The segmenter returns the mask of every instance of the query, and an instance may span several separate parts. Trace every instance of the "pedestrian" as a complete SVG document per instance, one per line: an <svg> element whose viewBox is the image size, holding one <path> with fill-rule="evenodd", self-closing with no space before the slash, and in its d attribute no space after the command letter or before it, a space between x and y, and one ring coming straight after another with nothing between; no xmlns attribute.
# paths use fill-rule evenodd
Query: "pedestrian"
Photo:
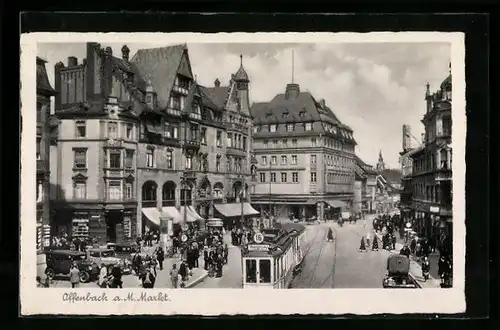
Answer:
<svg viewBox="0 0 500 330"><path fill-rule="evenodd" d="M185 260L182 260L179 269L179 273L181 276L183 281L187 280L187 266Z"/></svg>
<svg viewBox="0 0 500 330"><path fill-rule="evenodd" d="M123 288L122 285L122 272L120 266L116 265L115 264L112 268L111 272L112 278L112 288Z"/></svg>
<svg viewBox="0 0 500 330"><path fill-rule="evenodd" d="M103 265L102 264L100 271L98 282L98 286L101 288L107 288L107 280L108 274L107 267Z"/></svg>
<svg viewBox="0 0 500 330"><path fill-rule="evenodd" d="M142 282L142 287L145 288L154 288L155 281L156 279L151 270L148 266L145 270L145 272L140 275L140 278Z"/></svg>
<svg viewBox="0 0 500 330"><path fill-rule="evenodd" d="M170 272L170 277L173 289L178 287L179 273L177 267L178 266L174 263Z"/></svg>
<svg viewBox="0 0 500 330"><path fill-rule="evenodd" d="M205 247L203 254L204 258L204 269L207 270L209 269L209 251L208 247Z"/></svg>
<svg viewBox="0 0 500 330"><path fill-rule="evenodd" d="M376 236L374 236L374 238L372 246L372 251L378 251L378 241Z"/></svg>
<svg viewBox="0 0 500 330"><path fill-rule="evenodd" d="M371 236L369 232L366 234L366 238L367 246L371 246L370 245Z"/></svg>
<svg viewBox="0 0 500 330"><path fill-rule="evenodd" d="M76 262L74 262L70 271L70 280L72 287L72 288L76 288L79 286L80 278L80 272L77 266Z"/></svg>
<svg viewBox="0 0 500 330"><path fill-rule="evenodd" d="M227 264L228 262L228 248L227 244L224 244L223 252L224 264Z"/></svg>
<svg viewBox="0 0 500 330"><path fill-rule="evenodd" d="M164 252L161 246L159 246L156 254L156 258L158 262L160 271L163 270L164 254Z"/></svg>
<svg viewBox="0 0 500 330"><path fill-rule="evenodd" d="M366 252L366 248L365 239L366 238L362 237L360 242L360 246L358 251L361 252Z"/></svg>

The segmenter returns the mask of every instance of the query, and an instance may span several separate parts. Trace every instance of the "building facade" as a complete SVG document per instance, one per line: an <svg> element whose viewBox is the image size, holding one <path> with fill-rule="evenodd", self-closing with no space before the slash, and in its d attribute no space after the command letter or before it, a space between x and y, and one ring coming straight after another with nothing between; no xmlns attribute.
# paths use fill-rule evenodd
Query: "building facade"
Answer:
<svg viewBox="0 0 500 330"><path fill-rule="evenodd" d="M355 164L354 151L356 143L353 137L353 131L347 126L341 123L330 108L326 105L324 100L317 101L309 92L301 92L298 84L287 84L285 94L278 94L269 102L253 104L251 113L254 120L253 151L257 161L256 172L258 181L252 194L252 202L257 208L283 218L291 216L302 217L316 216L320 219L336 217L342 210L351 211L353 206L354 192L354 168Z"/></svg>
<svg viewBox="0 0 500 330"><path fill-rule="evenodd" d="M87 43L86 57L80 65L75 57L69 57L67 66L60 62L55 67L55 85L60 94L56 98L56 113L61 120L57 149L53 153L58 165L53 177L53 183L56 188L53 194L57 211L52 223L55 234L66 232L72 236L91 236L103 241L120 241L132 239L150 229L158 229L164 220L182 223L205 219L213 215L214 206L249 197L247 192L251 182L250 166L251 128L248 99L248 77L242 65L227 87L217 87L219 99L208 93L213 89L200 87L194 79L187 47L183 45L140 50L129 60L130 51L126 45L121 48L121 57L114 57L111 47L103 48L97 43Z"/></svg>
<svg viewBox="0 0 500 330"><path fill-rule="evenodd" d="M451 254L452 212L452 121L451 117L452 105L452 79L451 74L443 81L438 91L431 94L428 83L425 99L427 104L425 115L422 120L425 128L425 138L423 146L412 154L412 208L415 213L416 222L419 230L429 237L438 234L442 252L447 251Z"/></svg>
<svg viewBox="0 0 500 330"><path fill-rule="evenodd" d="M357 202L360 204L359 209L364 213L372 213L376 211L376 203L375 203L377 191L377 173L373 167L362 160L356 155L355 158L355 162L356 184L358 185L360 192Z"/></svg>
<svg viewBox="0 0 500 330"><path fill-rule="evenodd" d="M37 225L37 251L41 251L45 247L50 246L50 171L51 167L50 160L50 147L56 143L58 122L56 118L51 113L51 97L55 96L56 92L50 84L45 65L46 61L37 56L37 77L36 75L37 97L36 156L36 181Z"/></svg>

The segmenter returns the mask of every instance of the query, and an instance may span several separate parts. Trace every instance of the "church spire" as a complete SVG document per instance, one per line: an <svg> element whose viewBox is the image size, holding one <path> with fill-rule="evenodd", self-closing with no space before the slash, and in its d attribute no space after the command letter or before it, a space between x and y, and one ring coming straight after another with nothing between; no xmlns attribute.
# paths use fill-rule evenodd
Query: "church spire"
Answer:
<svg viewBox="0 0 500 330"><path fill-rule="evenodd" d="M377 171L383 171L385 169L385 165L382 154L381 150L379 150L379 154L378 161L377 166L376 164Z"/></svg>

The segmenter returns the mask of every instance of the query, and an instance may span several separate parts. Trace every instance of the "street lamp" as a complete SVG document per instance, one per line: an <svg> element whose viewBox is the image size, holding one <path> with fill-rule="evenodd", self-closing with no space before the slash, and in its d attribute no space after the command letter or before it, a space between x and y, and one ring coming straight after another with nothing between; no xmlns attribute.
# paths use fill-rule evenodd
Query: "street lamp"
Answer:
<svg viewBox="0 0 500 330"><path fill-rule="evenodd" d="M244 221L244 205L245 187L245 178L244 174L241 173L241 169L240 167L240 172L238 176L240 178L242 185L240 197L241 211L241 216L240 221L242 226L245 222Z"/></svg>

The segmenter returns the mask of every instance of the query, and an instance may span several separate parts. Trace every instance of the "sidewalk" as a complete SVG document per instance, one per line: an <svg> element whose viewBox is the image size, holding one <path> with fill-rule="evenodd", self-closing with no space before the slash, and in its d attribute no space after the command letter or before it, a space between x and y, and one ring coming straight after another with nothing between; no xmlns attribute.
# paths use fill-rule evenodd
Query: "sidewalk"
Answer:
<svg viewBox="0 0 500 330"><path fill-rule="evenodd" d="M417 284L422 288L440 288L440 284L441 282L439 278L437 279L431 274L427 281L424 280L422 276L422 272L420 264L415 260L413 256L410 256L410 275L416 280ZM396 249L390 252L397 253L401 250L404 245L400 243L396 242ZM382 235L374 231L374 234L378 239L380 241L379 246L382 247ZM431 264L431 269L433 267Z"/></svg>

